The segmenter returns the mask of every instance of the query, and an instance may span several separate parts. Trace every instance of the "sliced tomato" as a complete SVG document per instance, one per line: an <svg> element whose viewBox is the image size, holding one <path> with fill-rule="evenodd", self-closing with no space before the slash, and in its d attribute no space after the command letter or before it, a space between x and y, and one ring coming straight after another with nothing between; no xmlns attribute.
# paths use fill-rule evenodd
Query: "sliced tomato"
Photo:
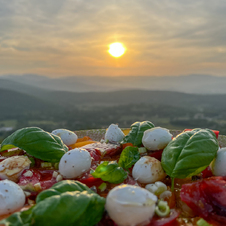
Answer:
<svg viewBox="0 0 226 226"><path fill-rule="evenodd" d="M90 156L95 160L93 161L99 161L101 158L101 153L99 149L95 149L88 151L90 152Z"/></svg>
<svg viewBox="0 0 226 226"><path fill-rule="evenodd" d="M54 171L55 170L44 170L34 169L30 169L28 170L24 170L22 174L18 183L18 185L22 187L25 190L36 191L38 192L47 189L51 187L58 181L55 180L57 179L52 176ZM35 188L36 183L37 184L40 183L40 185L41 189L39 189ZM26 174L29 170L32 174L31 176Z"/></svg>
<svg viewBox="0 0 226 226"><path fill-rule="evenodd" d="M202 178L206 178L214 176L210 167L209 165L205 170L201 172Z"/></svg>
<svg viewBox="0 0 226 226"><path fill-rule="evenodd" d="M176 220L179 216L180 213L177 210L173 209L172 209L168 217L163 217L161 218L155 215L152 219L150 223L146 226L175 226L176 224Z"/></svg>
<svg viewBox="0 0 226 226"><path fill-rule="evenodd" d="M121 145L117 144L113 144L107 143L96 142L96 143L89 144L82 147L84 149L85 149L91 153L94 151L97 153L97 152L101 153L101 157L106 156L113 156L119 154L122 150L122 149Z"/></svg>
<svg viewBox="0 0 226 226"><path fill-rule="evenodd" d="M226 177L211 177L194 183L186 184L182 185L180 196L182 201L184 202L200 216L207 220L214 220L221 223L222 225L226 225Z"/></svg>
<svg viewBox="0 0 226 226"><path fill-rule="evenodd" d="M88 174L85 174L82 178L76 179L82 183L86 184L88 187L96 186L97 187L101 185L104 181L102 179L93 177L92 175L87 173Z"/></svg>
<svg viewBox="0 0 226 226"><path fill-rule="evenodd" d="M216 130L212 130L215 134L217 139L218 139L219 133L220 132ZM184 132L193 130L191 129L184 129Z"/></svg>
<svg viewBox="0 0 226 226"><path fill-rule="evenodd" d="M161 157L162 157L163 150L159 150L157 151L151 152L150 151L148 155L157 159L160 161L161 161Z"/></svg>

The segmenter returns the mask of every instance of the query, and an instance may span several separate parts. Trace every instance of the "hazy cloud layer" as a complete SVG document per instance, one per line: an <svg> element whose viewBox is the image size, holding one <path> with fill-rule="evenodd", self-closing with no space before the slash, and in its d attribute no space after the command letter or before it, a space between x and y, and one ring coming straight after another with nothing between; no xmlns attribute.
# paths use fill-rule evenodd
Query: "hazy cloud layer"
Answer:
<svg viewBox="0 0 226 226"><path fill-rule="evenodd" d="M226 63L226 1L222 0L138 0L108 0L63 0L0 0L0 74L9 74L37 73L52 76L85 75L173 75L195 73L205 73L219 75L225 75ZM109 44L116 41L122 42L127 48L127 52L123 57L116 59L111 57L107 52Z"/></svg>

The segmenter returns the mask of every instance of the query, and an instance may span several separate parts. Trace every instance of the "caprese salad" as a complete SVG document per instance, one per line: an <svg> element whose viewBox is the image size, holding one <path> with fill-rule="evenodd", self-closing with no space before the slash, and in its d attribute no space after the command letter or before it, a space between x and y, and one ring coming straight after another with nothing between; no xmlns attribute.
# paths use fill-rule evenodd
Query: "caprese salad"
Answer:
<svg viewBox="0 0 226 226"><path fill-rule="evenodd" d="M60 226L64 225L89 226L189 226L193 225L202 226L226 225L226 148L219 148L218 131L213 131L209 129L199 129L187 130L174 137L168 129L154 126L150 121L134 122L130 129L122 130L117 124L111 124L105 131L101 140L93 140L88 136L78 137L75 132L64 129L56 129L50 133L35 127L29 127L18 130L5 139L1 144L0 155L0 225L13 226L31 225Z"/></svg>

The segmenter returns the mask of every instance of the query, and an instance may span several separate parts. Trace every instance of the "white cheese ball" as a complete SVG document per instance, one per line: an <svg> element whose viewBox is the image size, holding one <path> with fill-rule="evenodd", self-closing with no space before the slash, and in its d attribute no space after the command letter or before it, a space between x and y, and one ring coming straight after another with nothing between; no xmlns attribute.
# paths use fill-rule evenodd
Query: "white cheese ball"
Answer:
<svg viewBox="0 0 226 226"><path fill-rule="evenodd" d="M213 161L211 165L212 173L216 176L226 176L226 148L224 148L220 149L217 153L217 156Z"/></svg>
<svg viewBox="0 0 226 226"><path fill-rule="evenodd" d="M21 174L25 169L29 169L31 162L28 157L24 156L12 156L0 162L0 179L8 179L13 181L16 182L18 181Z"/></svg>
<svg viewBox="0 0 226 226"><path fill-rule="evenodd" d="M108 213L111 218L117 225L122 226L133 226L143 224L147 224L152 218L154 214L157 200L156 196L145 189L138 186L126 185L120 185L111 190L107 196L106 201L106 205L105 207Z"/></svg>
<svg viewBox="0 0 226 226"><path fill-rule="evenodd" d="M51 133L58 136L62 139L63 143L68 146L73 144L76 143L76 142L78 138L76 134L72 131L64 129L57 129L51 132Z"/></svg>
<svg viewBox="0 0 226 226"><path fill-rule="evenodd" d="M21 208L24 206L25 202L25 195L23 191L20 187L19 185L18 185L14 182L7 180L2 180L4 181L0 181L0 215L8 214L20 209Z"/></svg>
<svg viewBox="0 0 226 226"><path fill-rule="evenodd" d="M173 135L170 133L168 129L163 128L159 127L154 127L156 128L149 129L145 131L142 138L142 142L144 146L145 147L149 150L153 151L157 150L164 149L167 145L172 139Z"/></svg>
<svg viewBox="0 0 226 226"><path fill-rule="evenodd" d="M124 137L125 136L121 129L117 126L119 125L113 124L111 124L108 128L105 134L105 143L106 141L113 142L120 142Z"/></svg>
<svg viewBox="0 0 226 226"><path fill-rule="evenodd" d="M89 170L91 166L91 157L89 152L84 149L76 148L74 149L69 151L63 155L60 161L59 166L59 171L61 175L65 178L70 179L76 178L83 174L85 172Z"/></svg>
<svg viewBox="0 0 226 226"><path fill-rule="evenodd" d="M141 157L135 164L132 171L132 175L134 179L141 183L153 183L157 181L159 181L165 178L166 175L162 168L161 163L160 161L152 157L148 156L143 156L145 157Z"/></svg>

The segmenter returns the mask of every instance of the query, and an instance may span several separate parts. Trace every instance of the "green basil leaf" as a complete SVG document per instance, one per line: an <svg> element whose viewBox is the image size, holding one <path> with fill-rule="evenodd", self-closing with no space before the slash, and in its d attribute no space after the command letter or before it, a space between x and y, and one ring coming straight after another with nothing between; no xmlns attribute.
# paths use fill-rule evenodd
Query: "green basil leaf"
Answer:
<svg viewBox="0 0 226 226"><path fill-rule="evenodd" d="M30 226L31 218L31 216L32 210L34 206L25 211L21 212L17 212L11 215L7 218L0 221L0 225L11 226Z"/></svg>
<svg viewBox="0 0 226 226"><path fill-rule="evenodd" d="M105 161L96 168L96 170L91 173L95 178L100 178L104 181L105 181L116 184L121 183L126 179L128 175L127 172L124 171L116 162L112 161L111 162Z"/></svg>
<svg viewBox="0 0 226 226"><path fill-rule="evenodd" d="M92 226L98 223L101 219L104 212L105 199L94 192L85 185L77 181L72 181L66 180L60 182L56 184L50 189L44 191L39 194L37 198L37 204L32 207L28 211L15 213L8 218L1 222L9 226L29 226L33 225L38 226L63 226L61 225L68 226L74 225L79 226Z"/></svg>
<svg viewBox="0 0 226 226"><path fill-rule="evenodd" d="M96 194L84 184L78 181L64 180L60 182L55 184L49 189L45 190L38 194L37 198L36 199L36 203L38 203L49 197L56 195L59 195L65 192L79 191L80 192L86 191L91 194L93 193Z"/></svg>
<svg viewBox="0 0 226 226"><path fill-rule="evenodd" d="M181 178L181 179L195 175L201 172L207 167L208 167L212 160L216 157L219 147L218 142L215 135L211 130L207 129L195 129L191 131L185 132L180 134L171 141L166 147L163 152L161 161L163 169L165 170L166 174L173 178Z"/></svg>
<svg viewBox="0 0 226 226"><path fill-rule="evenodd" d="M138 150L138 147L135 147L127 146L122 152L120 156L119 163L118 161L119 166L120 166L125 169L128 169L132 167L140 158L140 154Z"/></svg>
<svg viewBox="0 0 226 226"><path fill-rule="evenodd" d="M62 140L57 136L49 133L39 128L35 127L28 127L16 131L5 139L2 143L1 146L1 151L7 150L10 148L14 147L18 147L24 150L29 154L39 159L50 162L59 162L61 158L68 150L67 146L63 144Z"/></svg>
<svg viewBox="0 0 226 226"><path fill-rule="evenodd" d="M146 129L150 129L154 127L155 127L153 123L148 121L144 121L142 122L136 122L131 125L131 130L128 135L123 138L122 143L131 143L135 146L136 146L140 147L142 144L142 139L144 131L148 130Z"/></svg>
<svg viewBox="0 0 226 226"><path fill-rule="evenodd" d="M35 225L40 226L57 226L68 225L85 226L89 226L97 224L101 220L104 210L105 200L97 194L91 194L86 191L81 192L77 191L72 192L66 192L59 195L52 196L40 202L33 208L32 215L32 219L35 223Z"/></svg>
<svg viewBox="0 0 226 226"><path fill-rule="evenodd" d="M37 196L36 203L37 203L32 212L32 218L36 223L38 225L50 225L48 226L57 225L72 225L85 226L94 225L100 221L102 217L104 211L105 199L101 197L90 189L85 185L80 182L76 181L65 180L58 183L54 185L49 189L42 192ZM46 224L47 221L51 221L52 223Z"/></svg>

